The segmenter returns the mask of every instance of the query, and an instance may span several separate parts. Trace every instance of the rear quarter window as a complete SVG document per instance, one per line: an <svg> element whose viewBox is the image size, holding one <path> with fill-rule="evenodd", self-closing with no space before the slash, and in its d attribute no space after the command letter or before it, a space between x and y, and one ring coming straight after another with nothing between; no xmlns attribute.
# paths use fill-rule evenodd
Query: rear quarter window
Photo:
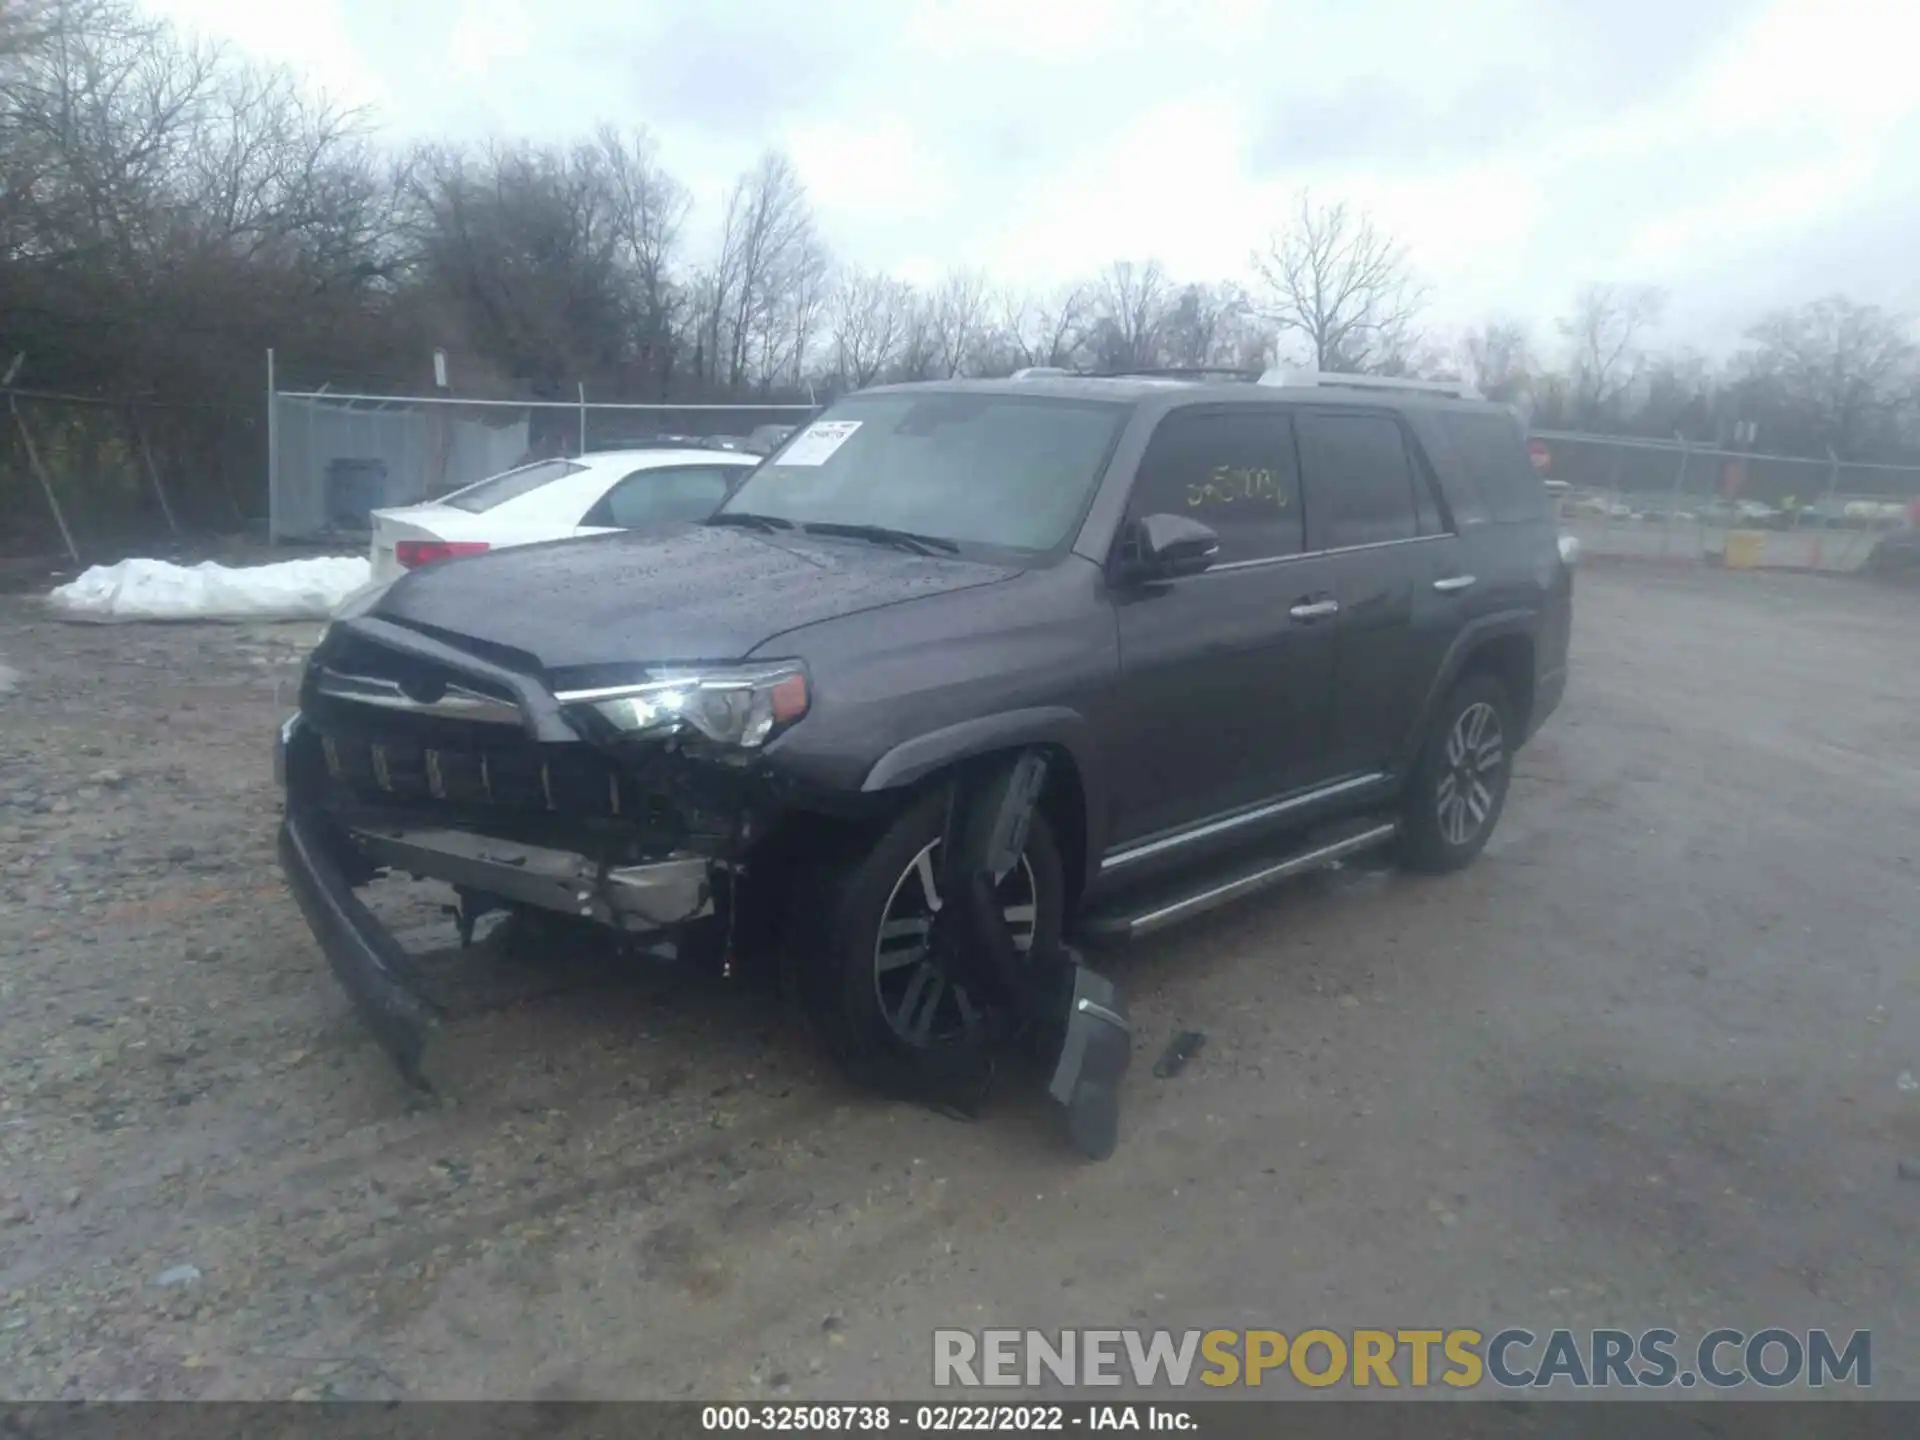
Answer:
<svg viewBox="0 0 1920 1440"><path fill-rule="evenodd" d="M483 480L441 497L438 503L474 513L484 513L565 476L580 472L587 467L567 461L552 459L532 463Z"/></svg>
<svg viewBox="0 0 1920 1440"><path fill-rule="evenodd" d="M1527 453L1524 435L1517 419L1502 410L1470 411L1442 411L1436 422L1464 473L1464 480L1482 500L1491 518L1499 522L1542 520L1549 516L1551 508L1545 486Z"/></svg>
<svg viewBox="0 0 1920 1440"><path fill-rule="evenodd" d="M711 466L645 467L626 476L586 513L581 522L585 526L633 529L674 522L706 520L726 497L731 485L752 466Z"/></svg>

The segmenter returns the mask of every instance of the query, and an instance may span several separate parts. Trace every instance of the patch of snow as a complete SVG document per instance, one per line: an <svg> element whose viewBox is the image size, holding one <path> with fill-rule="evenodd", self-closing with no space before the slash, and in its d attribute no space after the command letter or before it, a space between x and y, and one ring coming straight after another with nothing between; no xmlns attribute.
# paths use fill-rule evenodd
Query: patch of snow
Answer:
<svg viewBox="0 0 1920 1440"><path fill-rule="evenodd" d="M221 621L327 619L344 599L371 582L371 565L366 557L319 557L241 568L226 567L211 561L188 567L151 559L129 559L113 565L92 567L48 596L48 604L60 618L102 623L166 620L217 620Z"/></svg>
<svg viewBox="0 0 1920 1440"><path fill-rule="evenodd" d="M3 697L16 688L20 678L18 672L0 660L0 697Z"/></svg>

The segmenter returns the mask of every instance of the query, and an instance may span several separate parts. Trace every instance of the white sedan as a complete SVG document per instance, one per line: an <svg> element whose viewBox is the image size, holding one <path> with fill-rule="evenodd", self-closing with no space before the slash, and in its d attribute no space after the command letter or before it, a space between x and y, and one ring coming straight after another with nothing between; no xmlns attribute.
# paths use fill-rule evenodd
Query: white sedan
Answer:
<svg viewBox="0 0 1920 1440"><path fill-rule="evenodd" d="M677 521L705 519L743 475L760 461L759 455L717 449L661 448L587 453L577 458L541 459L422 503L372 511L371 582L380 586L421 565L490 549Z"/></svg>

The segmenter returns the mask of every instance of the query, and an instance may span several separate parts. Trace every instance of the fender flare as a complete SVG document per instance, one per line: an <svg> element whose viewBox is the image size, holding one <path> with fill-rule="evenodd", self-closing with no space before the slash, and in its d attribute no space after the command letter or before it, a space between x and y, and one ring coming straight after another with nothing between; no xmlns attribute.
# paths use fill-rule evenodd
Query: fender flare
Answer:
<svg viewBox="0 0 1920 1440"><path fill-rule="evenodd" d="M1475 650L1490 640L1518 633L1537 640L1538 615L1533 611L1514 609L1479 617L1466 624L1451 642L1419 707L1414 723L1402 745L1398 769L1403 776L1420 753L1434 710L1453 687Z"/></svg>
<svg viewBox="0 0 1920 1440"><path fill-rule="evenodd" d="M1084 716L1067 707L1047 706L988 714L930 731L894 746L874 761L860 787L864 794L903 787L958 761L989 752L1031 745L1057 746L1068 752L1077 768L1092 811L1095 780L1091 765L1090 727Z"/></svg>

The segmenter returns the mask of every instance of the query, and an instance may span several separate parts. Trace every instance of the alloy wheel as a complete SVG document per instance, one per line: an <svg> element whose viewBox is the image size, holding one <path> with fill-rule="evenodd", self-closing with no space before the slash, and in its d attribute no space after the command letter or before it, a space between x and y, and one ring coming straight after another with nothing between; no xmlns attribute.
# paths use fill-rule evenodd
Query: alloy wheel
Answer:
<svg viewBox="0 0 1920 1440"><path fill-rule="evenodd" d="M874 953L874 983L879 1009L896 1036L917 1048L939 1043L964 1031L982 1012L963 986L948 981L931 952L934 924L944 904L936 861L939 839L924 847L896 880L883 909ZM1037 885L1026 854L1000 879L997 891L1015 948L1024 955L1031 947L1037 924Z"/></svg>
<svg viewBox="0 0 1920 1440"><path fill-rule="evenodd" d="M1436 815L1441 835L1448 845L1459 846L1469 843L1489 819L1494 807L1497 771L1505 762L1504 738L1498 713L1490 703L1479 701L1463 709L1448 733L1444 768L1436 790Z"/></svg>

